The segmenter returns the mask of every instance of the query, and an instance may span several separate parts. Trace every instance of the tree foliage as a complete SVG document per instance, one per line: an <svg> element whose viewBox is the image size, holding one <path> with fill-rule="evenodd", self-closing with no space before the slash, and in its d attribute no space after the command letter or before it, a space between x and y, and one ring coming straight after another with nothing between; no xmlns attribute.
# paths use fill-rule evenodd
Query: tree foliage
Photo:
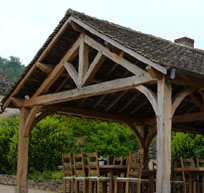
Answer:
<svg viewBox="0 0 204 193"><path fill-rule="evenodd" d="M10 56L9 59L7 59L0 57L0 68L6 73L8 77L14 81L16 81L21 75L25 68L25 66L21 64L20 59L18 57Z"/></svg>
<svg viewBox="0 0 204 193"><path fill-rule="evenodd" d="M203 136L200 135L186 134L179 132L173 134L172 147L172 158L174 162L178 162L180 161L180 157L188 158L192 157L196 158L197 157L204 159L204 140Z"/></svg>
<svg viewBox="0 0 204 193"><path fill-rule="evenodd" d="M138 149L138 144L136 138L128 128L123 125L115 123L109 123L101 121L95 121L87 119L81 119L74 117L67 118L66 116L49 116L38 123L32 132L30 137L29 150L29 171L40 171L57 169L57 165L61 165L61 154L69 152L77 152L81 151L86 152L93 152L97 151L100 155L109 155L113 157L114 155L121 156L125 156L132 151ZM16 171L17 160L18 132L19 117L14 118L10 117L0 121L0 141L2 141L0 151L1 154L5 159L0 161L1 166L6 166L4 167L0 167L0 173L7 173ZM79 136L84 139L83 143L76 143Z"/></svg>

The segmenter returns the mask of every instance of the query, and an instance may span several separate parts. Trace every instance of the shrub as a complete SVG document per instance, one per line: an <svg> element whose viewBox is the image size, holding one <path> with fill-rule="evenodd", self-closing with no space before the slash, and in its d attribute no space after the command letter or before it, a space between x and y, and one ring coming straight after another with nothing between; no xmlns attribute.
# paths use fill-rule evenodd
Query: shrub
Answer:
<svg viewBox="0 0 204 193"><path fill-rule="evenodd" d="M1 155L0 162L0 173L4 174L5 173L9 173L11 172L11 168L12 166L8 159L8 154L10 150L10 144L14 135L16 135L17 131L18 131L19 123L19 117L9 117L5 119L0 119L0 157Z"/></svg>

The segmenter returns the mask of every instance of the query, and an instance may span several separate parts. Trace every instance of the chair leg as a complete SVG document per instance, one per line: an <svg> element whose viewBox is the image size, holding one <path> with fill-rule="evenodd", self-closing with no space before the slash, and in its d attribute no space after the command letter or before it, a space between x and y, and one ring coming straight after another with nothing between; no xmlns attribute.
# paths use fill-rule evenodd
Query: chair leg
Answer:
<svg viewBox="0 0 204 193"><path fill-rule="evenodd" d="M75 193L79 193L79 181L75 181Z"/></svg>
<svg viewBox="0 0 204 193"><path fill-rule="evenodd" d="M118 185L116 180L114 183L114 193L119 193L117 192L118 190Z"/></svg>
<svg viewBox="0 0 204 193"><path fill-rule="evenodd" d="M126 182L126 189L125 193L129 193L129 182Z"/></svg>
<svg viewBox="0 0 204 193"><path fill-rule="evenodd" d="M100 182L101 181L97 180L97 193L100 193Z"/></svg>
<svg viewBox="0 0 204 193"><path fill-rule="evenodd" d="M141 191L141 181L138 181L137 186L137 193L140 193Z"/></svg>
<svg viewBox="0 0 204 193"><path fill-rule="evenodd" d="M89 193L92 193L92 182L93 181L89 180Z"/></svg>
<svg viewBox="0 0 204 193"><path fill-rule="evenodd" d="M64 178L63 183L63 193L66 193L66 182Z"/></svg>

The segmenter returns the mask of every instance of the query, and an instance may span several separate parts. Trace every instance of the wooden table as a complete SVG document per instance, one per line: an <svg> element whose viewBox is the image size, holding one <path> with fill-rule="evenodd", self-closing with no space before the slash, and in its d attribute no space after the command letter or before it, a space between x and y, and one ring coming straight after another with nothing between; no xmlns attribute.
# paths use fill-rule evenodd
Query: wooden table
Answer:
<svg viewBox="0 0 204 193"><path fill-rule="evenodd" d="M100 172L103 173L110 173L110 193L113 193L114 191L114 183L113 178L114 174L119 172L121 173L126 172L127 168L127 166L123 165L99 165Z"/></svg>
<svg viewBox="0 0 204 193"><path fill-rule="evenodd" d="M202 192L204 192L204 167L189 167L187 168L174 168L174 170L172 171L177 172L185 172L189 173L189 193L192 193L193 191L193 183L192 174L201 174L202 176ZM194 192L196 191L195 189Z"/></svg>

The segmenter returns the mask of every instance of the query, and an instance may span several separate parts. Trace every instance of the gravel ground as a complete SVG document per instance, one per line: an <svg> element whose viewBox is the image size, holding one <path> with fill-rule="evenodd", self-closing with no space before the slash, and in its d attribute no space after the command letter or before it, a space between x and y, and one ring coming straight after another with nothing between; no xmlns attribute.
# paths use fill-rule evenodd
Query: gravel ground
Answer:
<svg viewBox="0 0 204 193"><path fill-rule="evenodd" d="M0 193L15 193L15 186L3 185L0 184ZM47 191L39 190L29 189L28 193L53 193L55 192Z"/></svg>
<svg viewBox="0 0 204 193"><path fill-rule="evenodd" d="M29 190L30 189L32 189L31 193L43 193L43 191L50 192L62 193L63 183L63 181L59 180L30 180L29 178L28 183ZM7 191L3 191L3 188L6 187L10 187L12 193L13 193L12 187L13 188L15 188L16 182L16 177L11 175L0 175L0 193L7 193ZM42 191L38 191L36 190L44 190ZM8 193L10 193L9 191L8 189Z"/></svg>

